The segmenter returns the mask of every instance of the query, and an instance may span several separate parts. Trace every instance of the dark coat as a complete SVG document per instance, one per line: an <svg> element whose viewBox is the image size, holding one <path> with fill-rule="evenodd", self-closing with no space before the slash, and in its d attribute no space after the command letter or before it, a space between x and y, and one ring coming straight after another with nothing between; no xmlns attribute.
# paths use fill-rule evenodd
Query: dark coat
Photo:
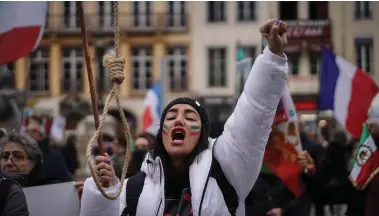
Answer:
<svg viewBox="0 0 379 216"><path fill-rule="evenodd" d="M1 172L0 175L0 215L5 216L29 216L28 208L25 196L22 189L21 185L16 181L23 178L22 177L14 174Z"/></svg>
<svg viewBox="0 0 379 216"><path fill-rule="evenodd" d="M253 188L246 199L245 203L246 205L246 216L266 216L267 212L274 208L278 208L285 209L290 202L296 198L289 189L285 185L280 179L273 174L266 174L261 172Z"/></svg>
<svg viewBox="0 0 379 216"><path fill-rule="evenodd" d="M46 185L51 184L61 183L62 181L56 177L47 175L43 172L43 165L39 164L37 164L29 174L30 175L25 175L24 179L20 182L23 187L29 187Z"/></svg>
<svg viewBox="0 0 379 216"><path fill-rule="evenodd" d="M323 184L324 175L323 164L324 160L325 152L324 148L319 143L315 143L308 138L306 134L304 132L300 133L300 137L303 149L304 150L308 151L308 152L314 161L316 167L316 171L313 175L303 174L302 179L306 189L305 193L296 200L292 201L289 205L285 211L285 216L298 216L309 215L311 207L312 202L316 202L321 199L321 195Z"/></svg>
<svg viewBox="0 0 379 216"><path fill-rule="evenodd" d="M45 139L39 142L38 144L43 154L44 160L44 162L42 166L41 171L45 176L50 176L55 178L62 182L65 182L72 181L72 177L70 175L64 158L61 153L57 150L52 148L49 144L49 140L50 139L46 138Z"/></svg>

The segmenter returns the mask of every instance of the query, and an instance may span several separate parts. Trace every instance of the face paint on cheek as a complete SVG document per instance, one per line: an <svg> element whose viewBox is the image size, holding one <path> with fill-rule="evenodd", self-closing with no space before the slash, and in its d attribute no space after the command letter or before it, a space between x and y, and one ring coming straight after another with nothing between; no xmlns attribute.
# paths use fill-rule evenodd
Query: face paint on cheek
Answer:
<svg viewBox="0 0 379 216"><path fill-rule="evenodd" d="M169 134L169 130L168 126L164 125L163 126L162 134L164 135L168 135Z"/></svg>
<svg viewBox="0 0 379 216"><path fill-rule="evenodd" d="M191 131L192 129L191 134L191 135L195 136L199 136L200 134L200 126L191 126Z"/></svg>

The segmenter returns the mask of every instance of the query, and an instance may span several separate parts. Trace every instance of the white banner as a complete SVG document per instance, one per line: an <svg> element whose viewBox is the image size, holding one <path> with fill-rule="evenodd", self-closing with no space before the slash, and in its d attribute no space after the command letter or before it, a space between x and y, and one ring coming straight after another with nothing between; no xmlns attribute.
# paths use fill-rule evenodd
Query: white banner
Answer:
<svg viewBox="0 0 379 216"><path fill-rule="evenodd" d="M74 182L67 182L63 183L24 188L24 191L26 198L30 216L79 216L80 210L80 206L78 192L76 188L74 188Z"/></svg>

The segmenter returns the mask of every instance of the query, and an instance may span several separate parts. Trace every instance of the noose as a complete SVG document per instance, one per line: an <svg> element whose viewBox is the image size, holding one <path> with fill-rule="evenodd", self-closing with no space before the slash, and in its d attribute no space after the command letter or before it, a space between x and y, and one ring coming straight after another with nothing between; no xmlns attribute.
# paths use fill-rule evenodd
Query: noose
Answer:
<svg viewBox="0 0 379 216"><path fill-rule="evenodd" d="M103 63L105 67L107 67L110 74L110 79L112 83L112 87L106 99L103 112L99 123L95 133L90 140L87 146L86 157L87 155L87 161L93 178L96 185L104 197L113 200L118 198L122 190L123 185L128 167L130 156L130 129L120 103L120 95L119 88L125 78L124 75L125 58L120 57L119 48L119 44L120 30L118 21L118 2L114 1L113 9L114 13L114 32L115 52L108 53L103 58ZM117 189L117 192L113 194L107 194L101 184L98 176L95 171L95 163L92 157L92 144L98 139L98 145L101 153L103 150L103 146L99 138L107 116L110 104L113 98L115 98L124 129L125 129L126 148L125 157L120 183ZM84 14L81 2L76 2L78 3L82 27L83 38L83 42L85 46L85 51L88 52L88 45L86 41L86 34L84 18ZM94 85L93 79L88 81L90 82L91 98L96 94ZM96 106L96 100L92 100L92 106ZM94 112L95 121L98 117L97 113ZM85 56L89 58L89 54ZM90 71L88 70L89 75L90 78ZM88 60L87 69L88 69L88 65Z"/></svg>

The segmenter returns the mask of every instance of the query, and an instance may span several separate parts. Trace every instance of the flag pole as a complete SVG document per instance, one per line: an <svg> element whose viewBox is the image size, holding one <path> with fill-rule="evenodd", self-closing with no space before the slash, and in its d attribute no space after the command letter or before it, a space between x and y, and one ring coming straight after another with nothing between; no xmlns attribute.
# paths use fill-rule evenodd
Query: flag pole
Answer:
<svg viewBox="0 0 379 216"><path fill-rule="evenodd" d="M81 25L82 39L84 52L85 56L85 60L87 72L88 80L90 88L90 93L91 97L92 107L94 118L96 131L98 129L100 124L98 106L97 100L98 100L95 83L92 71L91 58L90 59L89 47L87 39L87 31L85 23L84 11L82 2L76 2L76 5L78 9L79 17ZM99 153L100 155L104 155L104 147L101 134L100 135L97 141L98 141L98 145Z"/></svg>
<svg viewBox="0 0 379 216"><path fill-rule="evenodd" d="M25 108L27 107L28 103L28 99L30 80L30 73L31 75L30 68L31 64L30 57L31 54L30 54L25 57L26 58L27 66L27 75L24 84L23 100L24 102L21 106L21 108L18 108L18 107L14 100L11 100L12 107L15 109L15 113L19 113L21 115L16 116L16 119L15 128L17 132L20 132L22 127L22 120L24 116Z"/></svg>

